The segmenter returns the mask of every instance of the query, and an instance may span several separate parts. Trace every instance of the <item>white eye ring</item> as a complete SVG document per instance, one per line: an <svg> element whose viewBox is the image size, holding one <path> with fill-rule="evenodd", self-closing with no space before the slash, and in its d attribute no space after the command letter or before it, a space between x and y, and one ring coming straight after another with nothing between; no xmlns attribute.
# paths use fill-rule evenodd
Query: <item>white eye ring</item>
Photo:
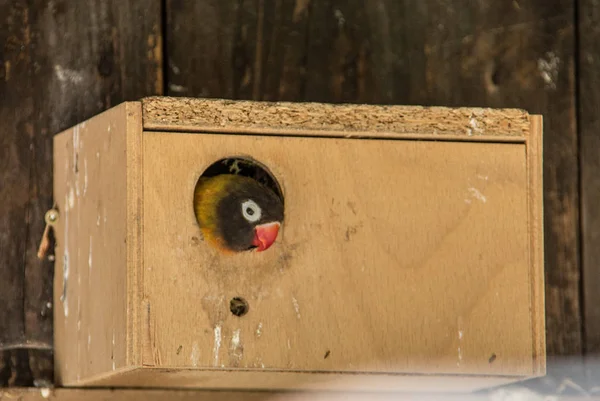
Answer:
<svg viewBox="0 0 600 401"><path fill-rule="evenodd" d="M259 221L261 217L262 213L261 208L252 200L247 200L242 203L242 213L245 219L249 222L253 223Z"/></svg>

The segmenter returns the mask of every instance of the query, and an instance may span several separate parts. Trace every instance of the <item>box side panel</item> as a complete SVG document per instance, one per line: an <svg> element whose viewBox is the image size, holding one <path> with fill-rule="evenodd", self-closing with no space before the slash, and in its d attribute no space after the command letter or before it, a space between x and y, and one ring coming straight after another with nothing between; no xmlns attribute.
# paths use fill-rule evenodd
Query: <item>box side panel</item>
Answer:
<svg viewBox="0 0 600 401"><path fill-rule="evenodd" d="M346 392L363 392L361 399L374 399L390 392L448 394L470 392L521 381L522 377L463 376L459 375L399 375L377 374L353 374L335 373L263 371L183 369L141 368L86 382L86 387L92 388L115 387L153 388L157 386L182 389L257 390L267 391L290 390L310 391L313 399L319 399L313 391L331 391L342 399L352 394ZM399 394L395 394L393 399L398 399Z"/></svg>
<svg viewBox="0 0 600 401"><path fill-rule="evenodd" d="M53 305L55 306L53 314L54 352L55 365L54 374L56 383L64 383L65 368L68 368L67 357L69 349L67 345L67 334L69 329L67 328L68 302L65 309L64 301L67 294L66 282L68 278L68 266L64 260L66 256L64 250L66 226L59 217L54 227L54 233L56 238L55 249L55 271L53 281ZM68 198L66 201L64 196L68 193L66 180L69 173L68 159L67 150L72 144L73 129L69 129L53 137L53 191L57 209L64 210L64 206L68 204ZM62 311L55 310L59 307L63 307Z"/></svg>
<svg viewBox="0 0 600 401"><path fill-rule="evenodd" d="M142 361L141 356L142 347L141 340L140 312L141 284L143 272L143 262L142 253L143 245L142 230L143 218L142 214L143 210L142 205L143 194L142 181L142 115L140 102L127 102L126 107L127 118L126 127L126 148L127 224L126 230L127 242L127 357L126 366L141 366Z"/></svg>
<svg viewBox="0 0 600 401"><path fill-rule="evenodd" d="M531 291L529 257L527 179L525 144L373 140L154 133L144 132L144 215L153 217L144 226L144 365L162 367L202 367L322 371L487 374L492 375L531 375L533 341L530 309ZM192 196L196 181L207 166L221 158L248 154L267 165L282 185L285 196L285 220L278 241L266 252L224 256L204 242L193 213ZM240 319L229 311L229 301L238 295L249 301L250 311Z"/></svg>
<svg viewBox="0 0 600 401"><path fill-rule="evenodd" d="M119 105L55 137L54 170L54 194L60 215L55 231L57 241L54 291L55 303L55 331L57 383L65 385L73 384L92 375L117 369L126 365L126 314L127 309L126 286L127 281L126 170L126 127L127 122L126 105Z"/></svg>
<svg viewBox="0 0 600 401"><path fill-rule="evenodd" d="M546 375L546 329L545 325L544 252L543 192L543 123L542 116L535 115L530 117L532 124L530 134L527 140L528 188L529 210L529 234L531 242L530 253L530 260L532 292L531 311L532 315L534 371L537 375Z"/></svg>

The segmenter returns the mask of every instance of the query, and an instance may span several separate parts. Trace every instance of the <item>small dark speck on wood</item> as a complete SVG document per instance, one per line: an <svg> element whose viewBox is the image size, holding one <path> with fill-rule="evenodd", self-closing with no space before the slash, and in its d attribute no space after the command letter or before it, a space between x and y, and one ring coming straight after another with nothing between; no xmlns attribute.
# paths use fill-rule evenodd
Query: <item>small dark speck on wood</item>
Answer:
<svg viewBox="0 0 600 401"><path fill-rule="evenodd" d="M495 353L493 353L490 357L488 361L489 361L490 364L494 362L495 361L497 357Z"/></svg>
<svg viewBox="0 0 600 401"><path fill-rule="evenodd" d="M177 349L176 353L178 356L181 352L183 347L181 346L183 345L179 345L179 347Z"/></svg>
<svg viewBox="0 0 600 401"><path fill-rule="evenodd" d="M353 227L347 227L346 234L345 232L345 237L346 241L350 241L350 239L351 235L353 235L357 233L357 228L352 226Z"/></svg>
<svg viewBox="0 0 600 401"><path fill-rule="evenodd" d="M324 356L324 359L327 359L330 355L331 351L329 350L327 350Z"/></svg>

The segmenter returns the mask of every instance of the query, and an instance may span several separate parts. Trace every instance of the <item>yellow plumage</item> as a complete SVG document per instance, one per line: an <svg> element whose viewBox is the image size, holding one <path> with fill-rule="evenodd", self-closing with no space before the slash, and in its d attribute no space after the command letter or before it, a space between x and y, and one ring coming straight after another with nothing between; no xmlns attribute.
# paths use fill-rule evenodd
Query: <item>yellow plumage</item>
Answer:
<svg viewBox="0 0 600 401"><path fill-rule="evenodd" d="M196 218L205 240L224 252L237 252L254 248L261 250L267 249L276 238L279 226L272 225L277 223L281 224L283 217L283 205L281 199L271 190L249 177L231 174L223 174L211 177L204 177L199 180L194 191L194 210ZM249 202L251 206L243 206Z"/></svg>
<svg viewBox="0 0 600 401"><path fill-rule="evenodd" d="M227 188L231 182L232 175L221 175L209 178L200 178L196 186L194 194L194 211L204 237L208 241L219 247L223 251L228 251L224 244L218 223L217 216L217 204L227 192Z"/></svg>

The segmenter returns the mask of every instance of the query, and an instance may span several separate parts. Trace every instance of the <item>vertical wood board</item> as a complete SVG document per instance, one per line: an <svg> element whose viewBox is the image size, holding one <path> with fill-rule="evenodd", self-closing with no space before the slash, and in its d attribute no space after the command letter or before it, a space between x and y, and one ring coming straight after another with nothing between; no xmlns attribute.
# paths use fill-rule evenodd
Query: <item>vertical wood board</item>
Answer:
<svg viewBox="0 0 600 401"><path fill-rule="evenodd" d="M53 381L53 316L56 306L52 301L52 280L54 265L51 261L38 259L37 252L44 229L44 213L53 206L52 181L52 136L123 101L162 93L162 56L160 0L130 1L97 1L78 0L73 2L57 1L0 1L0 123L2 130L0 137L0 202L3 206L0 221L0 326L0 385L38 385Z"/></svg>
<svg viewBox="0 0 600 401"><path fill-rule="evenodd" d="M579 140L581 179L581 226L583 285L585 352L596 356L600 354L600 276L600 179L597 174L600 169L600 120L597 115L597 111L600 106L600 76L597 65L600 60L600 28L597 21L600 16L600 3L595 0L579 0L579 63L580 67L579 86Z"/></svg>

